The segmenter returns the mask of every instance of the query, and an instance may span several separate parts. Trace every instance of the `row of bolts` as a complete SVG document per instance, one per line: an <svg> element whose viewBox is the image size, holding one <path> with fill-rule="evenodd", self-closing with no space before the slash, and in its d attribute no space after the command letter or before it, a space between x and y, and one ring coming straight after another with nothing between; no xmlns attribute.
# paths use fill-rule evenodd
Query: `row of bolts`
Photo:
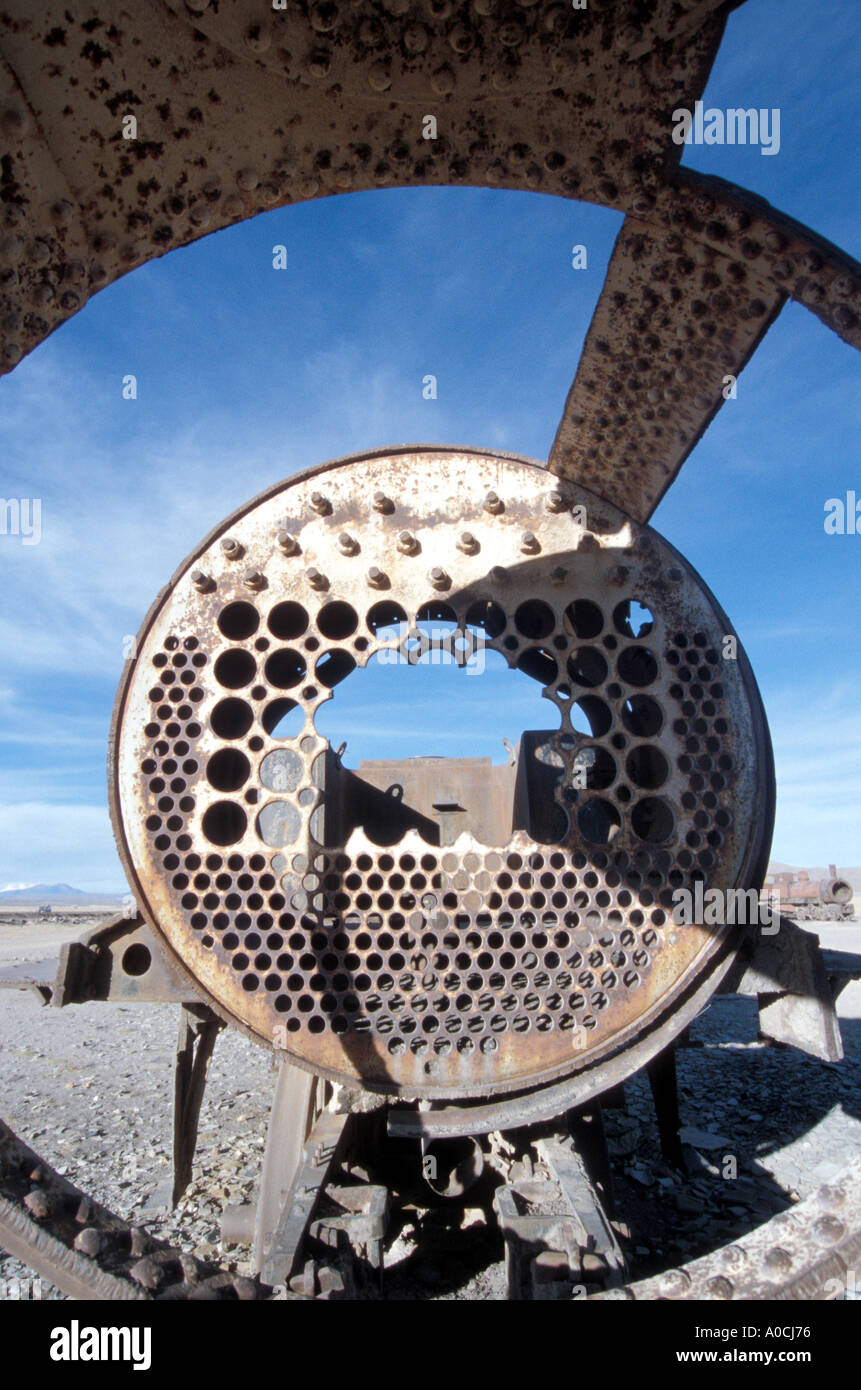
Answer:
<svg viewBox="0 0 861 1390"><path fill-rule="evenodd" d="M290 532L281 529L276 536L278 545L285 557L299 554L299 543ZM413 556L421 551L420 543L413 533L405 530L398 536L398 548L403 554ZM433 567L427 576L432 587L438 590L447 590L451 584L451 578L442 567ZM372 589L388 589L391 581L384 571L375 566L367 571L367 582ZM223 538L221 545L225 558L231 561L239 560L244 553L244 546L234 538ZM205 593L215 588L215 582L204 571L194 570L191 576L192 585L198 592ZM458 548L467 555L477 554L481 546L472 532L462 532L457 542ZM248 571L243 577L243 583L251 592L258 592L267 586L265 577L260 571ZM315 491L310 498L311 508L320 516L330 515L332 508L329 498ZM520 548L525 555L534 555L540 551L540 543L533 532L527 531L521 535ZM395 510L395 503L381 490L374 494L373 509L382 514L389 514ZM342 554L349 556L357 554L360 548L358 541L347 533L338 536L338 547ZM325 590L329 587L328 577L315 568L310 568L305 575L312 589ZM495 492L489 490L483 501L483 508L492 515L499 515L504 509L504 504ZM561 492L553 491L546 498L547 511L560 514L568 508ZM563 568L555 568L549 576L551 582L561 583L567 574ZM491 569L491 577L501 581L505 576L504 567L496 566Z"/></svg>

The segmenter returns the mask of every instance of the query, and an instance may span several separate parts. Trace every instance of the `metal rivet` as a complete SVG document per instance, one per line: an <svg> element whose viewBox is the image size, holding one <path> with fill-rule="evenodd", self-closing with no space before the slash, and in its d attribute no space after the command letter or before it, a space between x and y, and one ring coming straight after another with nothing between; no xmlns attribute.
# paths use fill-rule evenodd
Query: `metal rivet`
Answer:
<svg viewBox="0 0 861 1390"><path fill-rule="evenodd" d="M243 577L243 585L254 592L258 592L266 586L266 580L264 575L259 571L246 571Z"/></svg>
<svg viewBox="0 0 861 1390"><path fill-rule="evenodd" d="M367 572L367 579L368 583L371 587L380 589L389 587L389 581L387 575L379 567L373 566Z"/></svg>
<svg viewBox="0 0 861 1390"><path fill-rule="evenodd" d="M420 550L420 544L414 534L408 531L402 531L398 538L398 549L403 553L409 555L416 555Z"/></svg>
<svg viewBox="0 0 861 1390"><path fill-rule="evenodd" d="M546 501L547 509L552 513L560 513L566 509L566 504L564 496L558 491L553 491L548 494Z"/></svg>
<svg viewBox="0 0 861 1390"><path fill-rule="evenodd" d="M682 1269L670 1269L660 1279L660 1290L663 1294L679 1296L686 1292L691 1286L690 1276Z"/></svg>
<svg viewBox="0 0 861 1390"><path fill-rule="evenodd" d="M191 581L194 588L199 592L204 593L215 587L213 582L207 574L199 570L192 571Z"/></svg>
<svg viewBox="0 0 861 1390"><path fill-rule="evenodd" d="M486 495L483 503L484 509L493 514L499 514L504 509L502 501L494 491L489 491Z"/></svg>
<svg viewBox="0 0 861 1390"><path fill-rule="evenodd" d="M311 568L306 571L306 576L311 587L318 590L323 590L328 588L329 582L326 576L316 568Z"/></svg>
<svg viewBox="0 0 861 1390"><path fill-rule="evenodd" d="M528 554L534 554L541 550L540 543L534 533L527 531L522 534L520 544L521 551Z"/></svg>
<svg viewBox="0 0 861 1390"><path fill-rule="evenodd" d="M300 548L298 541L291 533L285 530L280 530L277 534L277 543L284 555L289 556L299 554Z"/></svg>
<svg viewBox="0 0 861 1390"><path fill-rule="evenodd" d="M567 576L567 571L564 567L558 566L552 569L548 577L551 584L555 585L559 585L563 583Z"/></svg>
<svg viewBox="0 0 861 1390"><path fill-rule="evenodd" d="M440 567L434 567L429 571L428 576L430 583L434 588L439 590L450 588L451 580L445 570Z"/></svg>
<svg viewBox="0 0 861 1390"><path fill-rule="evenodd" d="M360 548L357 540L347 533L341 533L338 538L338 547L342 554L350 556L357 554Z"/></svg>
<svg viewBox="0 0 861 1390"><path fill-rule="evenodd" d="M733 1298L733 1286L730 1280L722 1276L714 1276L705 1284L705 1292L709 1298L725 1300L729 1300Z"/></svg>
<svg viewBox="0 0 861 1390"><path fill-rule="evenodd" d="M237 560L244 554L244 549L240 542L235 538L231 537L224 537L221 542L221 548L226 558L231 561Z"/></svg>
<svg viewBox="0 0 861 1390"><path fill-rule="evenodd" d="M471 555L477 553L481 547L477 539L471 532L462 532L457 542L457 547L463 552Z"/></svg>
<svg viewBox="0 0 861 1390"><path fill-rule="evenodd" d="M318 515L325 515L330 513L332 509L329 501L324 495L319 492L313 492L310 498L310 506Z"/></svg>
<svg viewBox="0 0 861 1390"><path fill-rule="evenodd" d="M497 582L501 582L507 580L507 570L505 567L496 565L492 567L490 571L490 575L493 580Z"/></svg>
<svg viewBox="0 0 861 1390"><path fill-rule="evenodd" d="M374 493L373 504L374 511L384 514L389 514L394 511L394 503L383 491L378 491Z"/></svg>

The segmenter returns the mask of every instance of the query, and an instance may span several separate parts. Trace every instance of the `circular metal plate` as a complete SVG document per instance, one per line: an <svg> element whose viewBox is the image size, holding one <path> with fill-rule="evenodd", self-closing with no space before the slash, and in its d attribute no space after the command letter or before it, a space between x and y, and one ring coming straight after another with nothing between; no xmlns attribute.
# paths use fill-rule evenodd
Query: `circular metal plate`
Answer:
<svg viewBox="0 0 861 1390"><path fill-rule="evenodd" d="M740 646L733 657L728 621L692 568L652 530L531 461L469 450L418 447L354 457L290 480L257 499L216 530L180 570L149 613L118 695L110 782L119 849L143 908L168 952L223 1017L328 1077L394 1093L457 1098L515 1091L561 1078L629 1045L696 985L737 941L732 927L675 926L671 894L701 877L705 887L746 887L756 879L770 834L771 752L756 688ZM345 823L343 774L314 718L337 684L384 647L394 659L416 660L428 622L455 623L462 660L484 643L539 680L549 701L546 737L535 736L523 762L528 811L503 844L482 844L470 833L436 846L413 828L392 844L368 822L337 838ZM287 713L299 727L279 738Z"/></svg>

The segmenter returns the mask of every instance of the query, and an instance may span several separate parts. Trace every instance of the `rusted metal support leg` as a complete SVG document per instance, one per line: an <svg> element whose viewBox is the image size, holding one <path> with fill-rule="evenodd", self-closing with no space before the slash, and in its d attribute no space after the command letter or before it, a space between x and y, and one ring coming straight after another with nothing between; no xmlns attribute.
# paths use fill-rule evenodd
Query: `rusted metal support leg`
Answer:
<svg viewBox="0 0 861 1390"><path fill-rule="evenodd" d="M172 1205L176 1205L191 1180L193 1160L197 1141L199 1117L209 1066L217 1036L225 1024L205 1005L183 1005L175 1060L173 1135L173 1172Z"/></svg>
<svg viewBox="0 0 861 1390"><path fill-rule="evenodd" d="M287 1192L270 1240L263 1252L261 1274L266 1282L274 1285L285 1284L294 1272L299 1259L303 1240L328 1177L338 1162L345 1146L350 1116L323 1111L314 1125L304 1146L302 1158Z"/></svg>
<svg viewBox="0 0 861 1390"><path fill-rule="evenodd" d="M654 1101L662 1153L667 1162L684 1172L685 1166L680 1135L680 1121L678 1098L675 1047L670 1046L656 1056L646 1067Z"/></svg>

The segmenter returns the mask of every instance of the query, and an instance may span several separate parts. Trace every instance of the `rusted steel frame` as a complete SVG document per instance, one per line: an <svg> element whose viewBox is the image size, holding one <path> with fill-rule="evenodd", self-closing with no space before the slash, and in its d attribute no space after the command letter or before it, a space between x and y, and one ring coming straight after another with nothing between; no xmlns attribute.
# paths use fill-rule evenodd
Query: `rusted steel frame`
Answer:
<svg viewBox="0 0 861 1390"><path fill-rule="evenodd" d="M254 1221L252 1266L255 1271L260 1270L282 1211L285 1193L289 1190L303 1160L305 1144L321 1111L326 1083L311 1072L297 1068L282 1057L279 1062L274 1094L270 1115Z"/></svg>
<svg viewBox="0 0 861 1390"><path fill-rule="evenodd" d="M209 1066L218 1034L226 1025L204 1005L182 1005L176 1052L174 1077L172 1205L176 1205L190 1182L197 1140L200 1111L204 1095Z"/></svg>
<svg viewBox="0 0 861 1390"><path fill-rule="evenodd" d="M137 913L132 917L120 915L90 930L77 940L63 944L60 951L51 1001L55 1008L94 1001L147 1002L177 1002L193 1004L199 1001L199 994L188 988L159 948L156 935L142 916Z"/></svg>
<svg viewBox="0 0 861 1390"><path fill-rule="evenodd" d="M280 1213L263 1252L261 1276L270 1285L284 1285L294 1273L301 1254L302 1243L326 1183L341 1157L350 1131L350 1116L325 1110L318 1117L305 1143L301 1162L283 1199Z"/></svg>
<svg viewBox="0 0 861 1390"><path fill-rule="evenodd" d="M725 988L758 1000L760 1032L769 1039L793 1045L821 1060L836 1062L843 1058L842 1040L835 1005L836 996L816 934L804 930L789 918L778 918L778 930L772 935L761 934L752 943L752 954L746 961L740 957ZM846 956L841 969L844 980L861 973L861 956Z"/></svg>
<svg viewBox="0 0 861 1390"><path fill-rule="evenodd" d="M574 1139L567 1134L557 1133L537 1140L535 1147L559 1185L572 1211L581 1225L583 1233L581 1249L584 1254L597 1255L606 1265L605 1281L608 1288L622 1283L626 1270L626 1261L594 1180Z"/></svg>
<svg viewBox="0 0 861 1390"><path fill-rule="evenodd" d="M273 1292L255 1280L230 1274L151 1237L145 1230L135 1227L89 1197L48 1164L0 1120L0 1246L73 1298L98 1300L202 1298L243 1299L269 1298Z"/></svg>
<svg viewBox="0 0 861 1390"><path fill-rule="evenodd" d="M593 1297L604 1299L749 1301L754 1300L832 1300L855 1292L855 1276L861 1260L861 1159L856 1159L841 1173L791 1209L781 1213L737 1241L684 1266Z"/></svg>
<svg viewBox="0 0 861 1390"><path fill-rule="evenodd" d="M684 1171L685 1165L680 1135L681 1124L679 1110L675 1044L671 1044L648 1063L646 1068L654 1103L662 1155L666 1161L680 1171Z"/></svg>

